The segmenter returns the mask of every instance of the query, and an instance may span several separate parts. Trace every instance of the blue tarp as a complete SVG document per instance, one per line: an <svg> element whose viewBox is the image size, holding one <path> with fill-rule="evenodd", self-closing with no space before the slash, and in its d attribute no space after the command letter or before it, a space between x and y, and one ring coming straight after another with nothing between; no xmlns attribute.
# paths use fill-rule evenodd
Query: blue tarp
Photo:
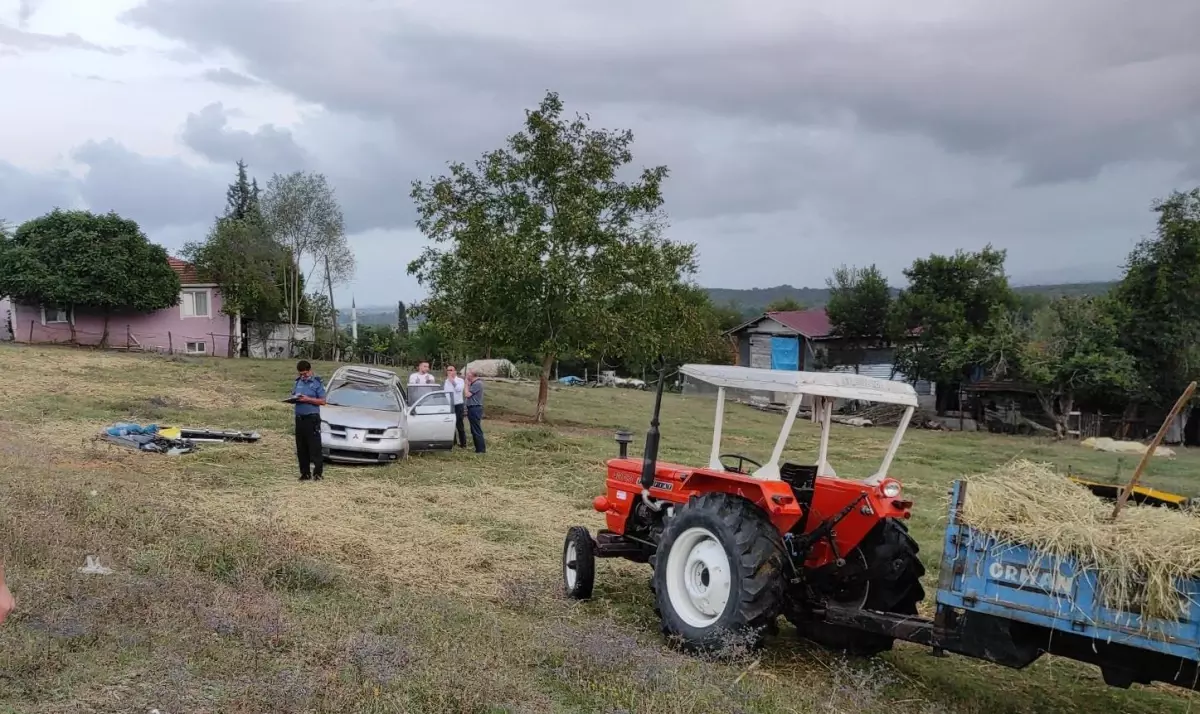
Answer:
<svg viewBox="0 0 1200 714"><path fill-rule="evenodd" d="M793 337L772 337L771 344L771 368L778 370L799 370L799 340Z"/></svg>
<svg viewBox="0 0 1200 714"><path fill-rule="evenodd" d="M119 423L106 429L106 433L110 436L121 437L132 435L155 435L158 431L158 426L153 424L145 426L128 423Z"/></svg>
<svg viewBox="0 0 1200 714"><path fill-rule="evenodd" d="M558 381L563 384L572 386L586 384L585 380L577 376L567 376L559 379Z"/></svg>

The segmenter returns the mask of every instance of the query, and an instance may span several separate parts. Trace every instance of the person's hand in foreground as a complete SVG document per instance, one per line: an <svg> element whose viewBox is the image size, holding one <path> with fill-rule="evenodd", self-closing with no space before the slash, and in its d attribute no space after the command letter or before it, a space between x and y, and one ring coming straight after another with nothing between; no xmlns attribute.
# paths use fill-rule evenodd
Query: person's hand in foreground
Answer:
<svg viewBox="0 0 1200 714"><path fill-rule="evenodd" d="M15 602L13 597L6 584L4 574L4 566L0 563L0 625L4 622L15 606Z"/></svg>

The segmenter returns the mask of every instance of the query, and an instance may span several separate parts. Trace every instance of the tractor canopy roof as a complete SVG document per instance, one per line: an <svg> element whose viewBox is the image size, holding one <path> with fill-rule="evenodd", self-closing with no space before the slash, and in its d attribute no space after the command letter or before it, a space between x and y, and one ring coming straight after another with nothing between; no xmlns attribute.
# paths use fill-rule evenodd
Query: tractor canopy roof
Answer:
<svg viewBox="0 0 1200 714"><path fill-rule="evenodd" d="M719 387L743 390L795 394L806 394L837 399L856 400L916 407L918 403L916 392L909 384L853 374L778 370L722 365L687 364L681 367L681 373L690 378Z"/></svg>

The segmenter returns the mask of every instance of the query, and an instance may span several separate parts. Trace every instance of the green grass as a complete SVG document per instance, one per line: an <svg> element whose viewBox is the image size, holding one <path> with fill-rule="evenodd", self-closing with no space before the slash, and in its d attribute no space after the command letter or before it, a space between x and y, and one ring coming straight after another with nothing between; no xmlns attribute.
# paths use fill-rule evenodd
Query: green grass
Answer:
<svg viewBox="0 0 1200 714"><path fill-rule="evenodd" d="M19 610L0 631L0 712L220 711L225 712L886 712L890 714L1068 712L1186 712L1193 698L1163 686L1120 691L1104 686L1094 668L1049 658L1020 673L957 657L937 659L907 644L875 662L846 661L798 641L787 627L761 653L723 665L685 657L662 645L643 565L601 561L593 601L573 604L558 596L561 540L569 525L602 526L589 501L602 490L603 461L616 453L611 433L620 426L644 434L652 395L624 390L553 388L547 426L531 425L535 387L496 382L489 390L486 456L462 453L422 456L383 468L329 468L323 484L296 482L289 409L277 401L290 385L293 365L285 361L203 360L0 346L5 406L0 412L0 553L6 559ZM918 504L911 523L934 581L949 482L1020 455L1109 480L1130 473L1136 460L1032 438L911 431L893 471ZM182 458L130 453L90 440L103 425L123 419L262 431L260 444L210 446ZM708 458L712 401L670 394L664 400L662 458L700 464ZM836 427L829 458L840 475L866 476L883 456L890 430ZM763 460L783 417L732 405L727 412L726 449ZM1150 485L1196 495L1197 454L1182 452L1177 460L1155 459L1146 480ZM800 423L787 446L811 462L818 436L811 424ZM90 553L116 572L109 576L85 576L76 572Z"/></svg>

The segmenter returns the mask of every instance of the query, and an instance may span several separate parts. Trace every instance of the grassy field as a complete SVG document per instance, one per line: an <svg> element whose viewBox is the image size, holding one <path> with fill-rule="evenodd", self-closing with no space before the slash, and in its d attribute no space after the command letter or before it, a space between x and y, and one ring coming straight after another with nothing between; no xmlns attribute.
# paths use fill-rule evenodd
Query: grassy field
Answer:
<svg viewBox="0 0 1200 714"><path fill-rule="evenodd" d="M1194 700L1165 687L1110 690L1094 669L1050 658L1021 673L955 657L938 659L907 645L874 662L846 661L803 644L786 626L763 652L733 663L706 663L665 649L657 632L645 566L602 561L594 601L576 605L559 597L560 540L569 524L602 525L589 500L602 489L603 460L615 454L612 431L622 426L644 434L651 395L620 390L562 389L551 393L548 428L531 426L535 387L495 383L488 393L489 454L458 453L420 457L385 468L329 468L322 484L296 481L289 409L277 401L291 385L292 365L285 361L208 360L0 346L3 404L0 410L0 543L19 610L0 631L0 712L452 712L888 712L892 714L1059 712L1185 712ZM952 479L1021 455L1107 478L1131 471L1135 459L1029 439L913 431L893 470L918 504L913 526L932 576L936 569L947 486ZM101 427L118 420L261 430L259 444L211 446L179 458L131 452L90 440ZM712 402L671 395L665 399L663 458L701 464L707 455ZM891 431L836 427L830 459L841 475L866 475L882 454ZM731 406L726 450L763 457L777 432L781 416ZM1195 493L1198 456L1153 463L1149 484ZM815 454L816 432L808 423L797 425L789 449ZM77 573L88 554L115 570L109 577Z"/></svg>

